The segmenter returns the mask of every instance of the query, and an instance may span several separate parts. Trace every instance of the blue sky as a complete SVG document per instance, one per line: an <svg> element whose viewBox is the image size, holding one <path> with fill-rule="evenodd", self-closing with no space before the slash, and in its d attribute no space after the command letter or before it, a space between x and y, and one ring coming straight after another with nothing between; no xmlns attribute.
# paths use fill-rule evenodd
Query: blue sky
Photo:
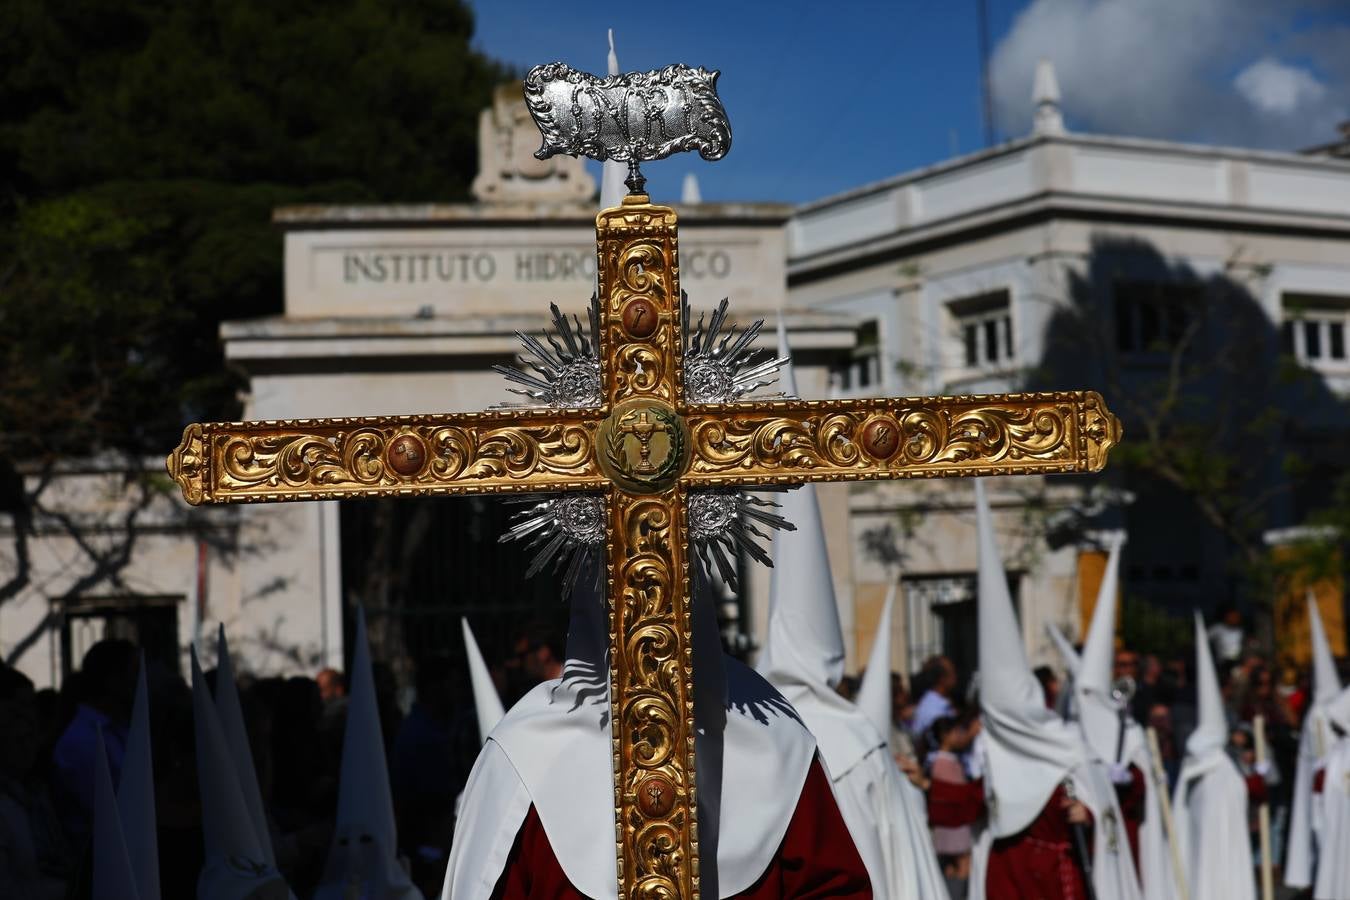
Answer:
<svg viewBox="0 0 1350 900"><path fill-rule="evenodd" d="M722 70L719 90L733 123L733 151L715 164L687 154L644 167L653 197L674 200L685 171L697 173L705 200L807 201L983 147L976 0L928 0L924 2L675 2L591 4L529 0L475 0L477 47L522 69L557 58L586 71L604 73L606 27L614 27L620 66L627 71L683 62ZM1335 122L1350 118L1350 0L989 0L996 110L1002 136L1019 136L1029 130L1031 73L1037 59L1050 56L1058 68L1070 129L1287 149L1333 139Z"/></svg>

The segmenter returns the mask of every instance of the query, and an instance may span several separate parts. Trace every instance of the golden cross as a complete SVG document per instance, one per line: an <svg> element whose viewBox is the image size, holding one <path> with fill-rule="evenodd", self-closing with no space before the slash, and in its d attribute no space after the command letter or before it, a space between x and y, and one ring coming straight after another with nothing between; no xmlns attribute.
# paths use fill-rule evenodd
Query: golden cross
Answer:
<svg viewBox="0 0 1350 900"><path fill-rule="evenodd" d="M191 504L590 490L606 496L610 666L618 869L621 897L699 897L686 501L691 489L954 476L1081 473L1101 470L1121 425L1094 392L810 401L793 399L696 405L685 400L676 214L640 193L596 217L599 272L601 406L582 409L523 408L440 415L192 424L168 460L168 469ZM638 428L666 432L665 453L654 447L633 466L622 445Z"/></svg>

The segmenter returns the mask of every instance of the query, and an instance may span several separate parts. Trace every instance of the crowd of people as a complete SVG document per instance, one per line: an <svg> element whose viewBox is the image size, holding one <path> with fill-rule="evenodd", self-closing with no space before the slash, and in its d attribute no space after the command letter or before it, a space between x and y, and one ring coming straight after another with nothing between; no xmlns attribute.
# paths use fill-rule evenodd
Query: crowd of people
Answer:
<svg viewBox="0 0 1350 900"><path fill-rule="evenodd" d="M0 882L26 898L87 896L93 797L93 757L101 734L114 782L118 779L141 656L127 641L107 640L96 643L60 690L39 689L13 668L0 669ZM240 679L243 709L279 869L298 898L308 897L320 880L332 838L348 696L343 674L328 668L311 677ZM390 669L377 663L372 669L398 824L399 850L425 897L441 890L454 827L455 803L482 743L461 666L435 657L418 666L413 701L404 709ZM1309 671L1277 663L1242 631L1232 614L1210 631L1229 722L1228 753L1241 771L1263 786L1253 793L1249 821L1254 859L1259 859L1256 803L1267 802L1271 811L1272 859L1277 869L1283 862L1300 728L1312 700ZM973 781L970 749L981 729L977 680L941 656L930 658L908 679L892 674L892 746L902 769L921 790ZM162 897L193 897L203 860L191 693L185 679L153 661L146 665L154 764ZM1115 652L1113 675L1135 684L1128 710L1157 734L1161 766L1174 786L1197 713L1193 655L1162 658L1122 647ZM563 653L556 640L526 629L508 652L493 654L492 668L509 699L534 682L558 676ZM930 835L951 895L960 898L970 873L971 826L932 824ZM1064 708L1070 665L1037 668L1047 708ZM1270 759L1259 765L1255 757L1254 726L1263 720ZM847 697L857 682L844 679L839 691Z"/></svg>
<svg viewBox="0 0 1350 900"><path fill-rule="evenodd" d="M38 688L16 669L0 664L0 896L44 900L89 896L91 830L94 812L94 755L101 735L114 785L119 781L141 661L139 649L123 639L96 642L60 689ZM321 878L333 837L348 698L345 673L326 668L311 676L239 678L240 698L278 866L297 898L309 898ZM372 667L402 854L425 897L439 895L453 830L455 803L481 744L463 664L447 655L423 660L417 669L412 701L404 706L390 668L377 662ZM203 821L195 754L193 698L188 680L159 661L146 661L162 898L195 897L203 865ZM526 633L517 641L518 656L497 663L510 674L508 691L556 674L555 645L535 644ZM204 673L214 691L216 670Z"/></svg>
<svg viewBox="0 0 1350 900"><path fill-rule="evenodd" d="M1259 861L1258 806L1264 802L1270 807L1273 865L1279 883L1292 800L1292 776L1297 761L1300 727L1312 700L1309 668L1278 663L1240 629L1241 616L1229 610L1210 631L1212 651L1218 667L1229 727L1228 753L1243 774L1257 774L1255 722L1262 719L1270 759L1259 767L1259 791L1253 791L1248 823L1254 856ZM908 681L893 674L893 725L901 748L898 760L916 785L928 790L933 782L964 784L972 780L969 751L979 733L978 680L958 670L945 655L928 658ZM1175 788L1189 736L1197 722L1194 652L1164 657L1121 647L1115 652L1113 676L1134 683L1127 709L1136 721L1153 729L1158 738L1161 764L1170 792ZM954 900L964 895L964 883L970 874L971 826L946 827L933 825L932 837ZM1064 710L1069 687L1066 666L1039 665L1035 671L1048 708ZM856 686L856 679L840 684L847 697Z"/></svg>

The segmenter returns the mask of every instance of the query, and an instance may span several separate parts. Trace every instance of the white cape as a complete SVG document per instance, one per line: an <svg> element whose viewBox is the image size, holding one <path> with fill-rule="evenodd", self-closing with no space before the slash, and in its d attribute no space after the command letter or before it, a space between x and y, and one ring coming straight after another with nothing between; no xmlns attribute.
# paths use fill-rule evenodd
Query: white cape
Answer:
<svg viewBox="0 0 1350 900"><path fill-rule="evenodd" d="M1312 787L1315 772L1322 767L1336 740L1326 716L1324 706L1315 703L1304 718L1300 736L1293 788L1288 840L1283 877L1285 886L1303 890L1314 883L1314 860L1319 857L1314 848L1320 848L1321 838L1314 826L1313 809L1317 802L1313 796Z"/></svg>
<svg viewBox="0 0 1350 900"><path fill-rule="evenodd" d="M500 878L519 828L533 804L559 865L574 888L594 900L617 900L613 774L605 613L597 590L574 590L566 663L562 677L538 685L511 708L489 736L466 785L442 895L445 900L488 900ZM784 837L816 752L815 741L783 696L747 667L722 655L712 602L696 593L693 611L696 749L702 889L706 897L727 897L751 887L771 864Z"/></svg>
<svg viewBox="0 0 1350 900"><path fill-rule="evenodd" d="M1286 886L1301 889L1313 885L1314 852L1315 839L1312 810L1313 805L1312 784L1315 771L1323 766L1325 756L1331 749L1335 739L1328 720L1328 711L1341 693L1341 687L1330 645L1314 596L1310 592L1307 601L1312 662L1312 704L1306 716L1301 730L1292 796L1292 804L1287 849L1284 866L1284 882Z"/></svg>
<svg viewBox="0 0 1350 900"><path fill-rule="evenodd" d="M1175 829L1188 886L1188 900L1255 900L1255 877L1248 820L1248 793L1244 779L1226 752L1228 729L1219 683L1203 622L1197 611L1195 617L1196 673L1198 724L1189 737L1173 805Z"/></svg>
<svg viewBox="0 0 1350 900"><path fill-rule="evenodd" d="M1165 782L1160 785L1154 777L1153 759L1148 747L1144 729L1136 722L1130 719L1127 728L1123 761L1135 766L1142 772L1145 782L1144 819L1139 829L1139 868L1142 893L1151 900L1173 900L1178 897L1178 881L1162 814L1160 792L1167 790Z"/></svg>
<svg viewBox="0 0 1350 900"><path fill-rule="evenodd" d="M564 874L578 891L597 900L617 900L611 749L606 674L590 679L572 669L560 679L540 684L511 708L485 744L465 787L462 812L456 827L443 895L446 900L487 900L503 872L514 839L532 803ZM730 659L726 661L730 699L726 716L720 780L708 770L717 755L700 740L697 755L704 884L707 891L709 839L715 831L718 897L726 897L749 888L770 865L785 834L816 751L813 739L783 699L749 669ZM703 828L702 821L719 792L721 816L719 828Z"/></svg>
<svg viewBox="0 0 1350 900"><path fill-rule="evenodd" d="M872 882L874 896L880 900L946 900L949 894L928 833L925 798L908 780L884 745L863 756L842 775L830 774L839 808ZM811 716L799 709L805 721L815 729Z"/></svg>
<svg viewBox="0 0 1350 900"><path fill-rule="evenodd" d="M872 698L872 715L833 690L844 674L845 650L822 521L814 485L807 484L781 496L781 514L796 526L796 530L774 534L771 603L766 637L757 670L792 704L817 740L845 822L869 876L875 897L885 900L946 900L948 894L928 836L925 807L907 794L908 783L888 748L890 709L889 643L875 663L865 692ZM797 393L791 364L783 368L779 383L790 396ZM779 324L779 358L791 357L781 320ZM889 641L889 617L878 630Z"/></svg>
<svg viewBox="0 0 1350 900"><path fill-rule="evenodd" d="M1221 749L1203 760L1191 760L1184 764L1178 781L1173 809L1175 825L1183 863L1187 869L1188 900L1255 900L1256 892L1248 822L1248 796L1245 781L1230 758Z"/></svg>
<svg viewBox="0 0 1350 900"><path fill-rule="evenodd" d="M1327 755L1323 789L1320 799L1320 827L1319 842L1320 850L1313 895L1316 900L1342 900L1350 895L1350 739L1342 738L1336 742Z"/></svg>

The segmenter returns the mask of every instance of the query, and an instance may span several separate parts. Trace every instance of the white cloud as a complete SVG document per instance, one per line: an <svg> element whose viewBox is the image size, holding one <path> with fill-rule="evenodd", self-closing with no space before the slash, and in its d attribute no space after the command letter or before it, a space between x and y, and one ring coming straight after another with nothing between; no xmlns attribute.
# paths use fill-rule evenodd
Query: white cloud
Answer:
<svg viewBox="0 0 1350 900"><path fill-rule="evenodd" d="M1289 65L1269 57L1264 57L1243 70L1234 80L1234 86L1251 104L1264 113L1288 114L1307 104L1316 103L1326 95L1326 87L1308 70Z"/></svg>
<svg viewBox="0 0 1350 900"><path fill-rule="evenodd" d="M1338 42L1309 40L1313 33L1294 27L1300 12L1326 4L1326 0L1032 0L997 46L991 61L991 77L1001 129L1010 136L1030 131L1032 75L1038 58L1054 61L1063 95L1062 103L1070 129L1256 147L1297 148L1330 140L1350 107L1350 69L1338 55ZM1299 115L1287 116L1275 114L1296 109ZM1286 61L1298 57L1299 67Z"/></svg>

